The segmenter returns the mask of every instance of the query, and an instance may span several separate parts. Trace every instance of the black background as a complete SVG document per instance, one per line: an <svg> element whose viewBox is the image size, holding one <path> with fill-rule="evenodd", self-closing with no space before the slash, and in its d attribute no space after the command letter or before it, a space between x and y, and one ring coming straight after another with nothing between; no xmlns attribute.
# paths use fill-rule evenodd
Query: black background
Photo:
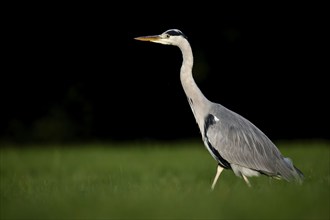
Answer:
<svg viewBox="0 0 330 220"><path fill-rule="evenodd" d="M170 139L199 137L199 132L179 80L179 71L182 60L180 50L175 47L136 41L134 37L145 35L160 34L170 28L177 28L187 35L193 49L195 59L194 74L197 83L205 95L212 101L218 102L252 121L272 139L329 139L328 83L326 77L328 69L325 65L327 53L324 34L329 27L325 24L325 13L322 5L228 5L202 3L181 7L172 2L128 3L121 5L104 4L50 5L10 5L5 16L3 31L3 62L1 86L1 136L2 140L21 141L120 140L143 139Z"/></svg>

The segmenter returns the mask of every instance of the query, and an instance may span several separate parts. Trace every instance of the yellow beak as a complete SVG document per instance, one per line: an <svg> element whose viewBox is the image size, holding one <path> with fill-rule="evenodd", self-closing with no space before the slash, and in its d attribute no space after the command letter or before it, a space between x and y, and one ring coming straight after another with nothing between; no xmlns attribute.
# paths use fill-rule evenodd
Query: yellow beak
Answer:
<svg viewBox="0 0 330 220"><path fill-rule="evenodd" d="M144 36L133 38L136 40L143 41L147 41L154 42L160 39L161 39L159 35L155 35L151 36Z"/></svg>

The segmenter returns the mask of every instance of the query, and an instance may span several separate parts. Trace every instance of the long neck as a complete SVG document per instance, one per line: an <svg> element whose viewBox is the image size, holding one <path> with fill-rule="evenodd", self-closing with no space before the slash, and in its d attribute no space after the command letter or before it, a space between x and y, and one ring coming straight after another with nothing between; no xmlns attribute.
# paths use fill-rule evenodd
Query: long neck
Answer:
<svg viewBox="0 0 330 220"><path fill-rule="evenodd" d="M182 85L187 97L197 122L201 130L203 127L203 122L210 104L209 100L205 97L197 85L193 78L192 72L193 64L193 55L192 50L188 42L189 41L184 40L179 46L182 52L183 60L180 73L180 77Z"/></svg>

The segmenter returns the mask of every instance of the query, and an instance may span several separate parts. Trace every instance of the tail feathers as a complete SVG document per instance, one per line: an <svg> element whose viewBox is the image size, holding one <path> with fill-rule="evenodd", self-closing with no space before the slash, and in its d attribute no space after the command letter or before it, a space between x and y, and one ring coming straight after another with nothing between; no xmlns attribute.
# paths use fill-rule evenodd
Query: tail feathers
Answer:
<svg viewBox="0 0 330 220"><path fill-rule="evenodd" d="M289 182L294 181L298 182L300 184L303 182L304 178L304 174L298 168L294 166L292 160L289 158L283 158L284 164L283 162L280 171L280 175Z"/></svg>
<svg viewBox="0 0 330 220"><path fill-rule="evenodd" d="M298 182L301 183L302 183L304 179L304 175L301 170L300 171L297 167L293 166L295 170L298 174L299 175Z"/></svg>

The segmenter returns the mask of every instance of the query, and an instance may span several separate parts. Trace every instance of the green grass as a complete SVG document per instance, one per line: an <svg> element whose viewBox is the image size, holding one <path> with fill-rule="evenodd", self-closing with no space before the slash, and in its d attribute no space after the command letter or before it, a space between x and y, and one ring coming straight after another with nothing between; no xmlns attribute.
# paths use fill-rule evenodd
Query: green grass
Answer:
<svg viewBox="0 0 330 220"><path fill-rule="evenodd" d="M211 192L210 188L216 169L216 164L200 141L194 142L161 143L109 144L93 144L81 146L33 146L21 148L13 146L0 148L0 219L163 219L329 219L330 177L329 162L330 147L328 142L312 143L299 142L295 143L277 143L283 154L292 158L295 165L303 171L306 177L303 185L292 184L284 181L270 179L264 176L251 178L252 188L248 188L243 180L237 177L230 171L224 171L220 178L215 190Z"/></svg>

